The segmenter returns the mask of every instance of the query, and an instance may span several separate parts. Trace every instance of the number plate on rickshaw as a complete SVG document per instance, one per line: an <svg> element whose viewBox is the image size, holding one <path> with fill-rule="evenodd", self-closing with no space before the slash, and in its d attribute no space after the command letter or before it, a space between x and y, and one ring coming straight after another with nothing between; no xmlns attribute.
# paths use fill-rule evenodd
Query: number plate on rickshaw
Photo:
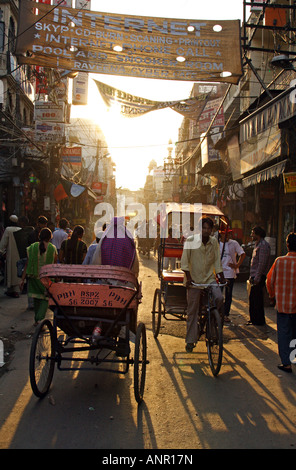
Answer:
<svg viewBox="0 0 296 470"><path fill-rule="evenodd" d="M51 294L55 299L59 305L64 306L91 307L124 308L135 291L131 288L110 285L98 284L89 285L91 284L69 283L52 283L49 290ZM129 306L129 308L135 308L138 300L134 299ZM50 306L55 304L54 300L50 298L49 302Z"/></svg>

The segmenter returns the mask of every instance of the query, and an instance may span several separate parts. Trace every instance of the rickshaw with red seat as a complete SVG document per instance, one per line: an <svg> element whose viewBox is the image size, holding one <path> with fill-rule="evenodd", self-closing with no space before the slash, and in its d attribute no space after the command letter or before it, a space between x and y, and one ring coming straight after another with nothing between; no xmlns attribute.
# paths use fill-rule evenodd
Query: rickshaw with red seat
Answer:
<svg viewBox="0 0 296 470"><path fill-rule="evenodd" d="M211 217L215 225L228 231L228 222L222 211L217 206L206 204L190 204L166 203L162 210L162 215L158 219L161 226L161 234L160 243L158 251L158 275L160 283L160 287L155 290L154 295L152 309L152 327L154 338L158 337L160 330L162 318L167 320L178 321L186 321L187 313L187 305L186 288L184 284L184 273L178 265L175 269L164 269L164 258L174 258L180 262L183 250L182 233L179 232L180 238L180 242L167 244L165 235L169 227L180 225L184 226L184 216L190 226L194 228L202 216L207 216ZM213 348L218 347L218 363L222 361L222 323L217 326L219 319L215 319L213 314L214 320L210 320L210 310L212 311L216 308L211 302L210 285L197 285L194 287L203 289L204 293L203 305L200 306L201 310L200 321L202 324L199 325L200 336L207 328L206 338L210 362L214 363L213 355ZM213 364L212 371L216 376L221 365ZM215 329L215 339L210 339L211 333ZM208 327L205 325L209 322Z"/></svg>
<svg viewBox="0 0 296 470"><path fill-rule="evenodd" d="M40 280L46 288L49 298L49 305L53 312L53 320L45 319L38 325L32 340L29 370L32 390L37 397L42 398L48 393L53 376L55 364L59 370L85 370L108 371L120 374L127 374L130 365L134 365L134 393L136 401L140 403L143 399L146 372L147 354L146 327L144 323L137 324L137 310L142 297L141 286L133 272L126 268L116 266L51 264L44 266L40 272ZM131 335L134 335L134 356L131 357Z"/></svg>

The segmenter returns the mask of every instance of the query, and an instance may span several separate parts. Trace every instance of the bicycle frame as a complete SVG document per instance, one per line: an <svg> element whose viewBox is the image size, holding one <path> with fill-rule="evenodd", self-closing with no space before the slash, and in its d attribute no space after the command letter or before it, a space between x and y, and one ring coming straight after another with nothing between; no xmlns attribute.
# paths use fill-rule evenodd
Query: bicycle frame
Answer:
<svg viewBox="0 0 296 470"><path fill-rule="evenodd" d="M214 284L197 284L192 282L193 288L203 288L207 296L204 312L202 309L202 297L200 300L198 322L198 340L203 332L205 326L206 328L206 340L209 363L214 376L217 376L220 370L222 362L223 345L222 322L218 311L214 303L212 288L216 285ZM227 284L217 284L217 287L222 287Z"/></svg>

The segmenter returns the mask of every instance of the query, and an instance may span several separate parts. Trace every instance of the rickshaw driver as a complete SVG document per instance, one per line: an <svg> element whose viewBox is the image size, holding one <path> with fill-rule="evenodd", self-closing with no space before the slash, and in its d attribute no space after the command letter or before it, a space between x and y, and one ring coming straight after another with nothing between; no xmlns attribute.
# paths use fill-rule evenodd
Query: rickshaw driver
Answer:
<svg viewBox="0 0 296 470"><path fill-rule="evenodd" d="M221 316L223 315L224 299L220 288L216 282L216 275L220 283L226 283L224 276L220 258L220 249L217 239L211 235L213 228L213 222L211 218L203 216L201 221L202 231L202 236L195 234L189 237L185 242L181 262L181 269L185 272L184 283L187 289L187 320L186 345L186 351L191 353L197 342L200 297L202 290L197 288L192 288L192 282L200 284L213 284L213 295L216 306Z"/></svg>

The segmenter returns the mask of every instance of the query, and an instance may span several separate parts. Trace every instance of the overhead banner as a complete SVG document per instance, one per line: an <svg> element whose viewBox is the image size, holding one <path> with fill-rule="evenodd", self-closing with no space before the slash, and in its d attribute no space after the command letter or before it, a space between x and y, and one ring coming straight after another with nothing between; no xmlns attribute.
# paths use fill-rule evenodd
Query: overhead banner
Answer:
<svg viewBox="0 0 296 470"><path fill-rule="evenodd" d="M242 74L242 66L240 42L240 20L192 20L135 16L98 12L61 6L53 6L34 2L30 0L22 0L20 4L16 53L20 64L33 64L46 67L63 68L77 71L146 78L191 81L210 81L225 82L237 84ZM38 6L38 15L33 13Z"/></svg>
<svg viewBox="0 0 296 470"><path fill-rule="evenodd" d="M176 101L165 101L163 102L150 100L148 99L132 95L126 92L122 91L104 83L94 80L103 99L106 105L110 107L114 104L120 104L120 113L127 117L134 117L142 115L148 112L163 109L168 107L189 119L197 120L201 114L205 106L210 95L210 93L206 94L200 94L199 96L188 99Z"/></svg>

